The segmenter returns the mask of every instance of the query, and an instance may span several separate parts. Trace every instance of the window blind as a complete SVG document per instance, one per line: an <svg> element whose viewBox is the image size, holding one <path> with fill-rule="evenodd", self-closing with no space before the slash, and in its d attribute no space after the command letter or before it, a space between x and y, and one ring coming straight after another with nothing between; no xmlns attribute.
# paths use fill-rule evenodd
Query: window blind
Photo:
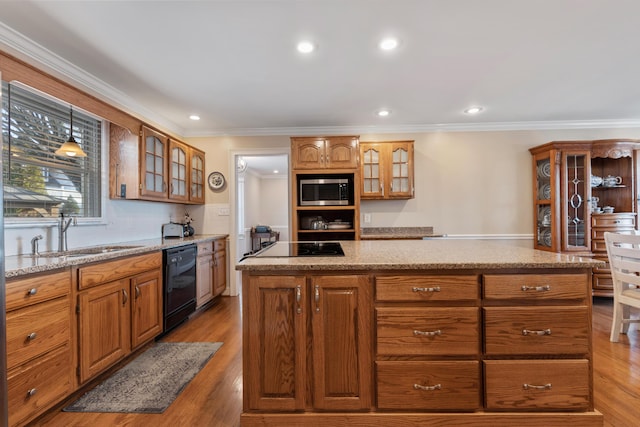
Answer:
<svg viewBox="0 0 640 427"><path fill-rule="evenodd" d="M45 96L20 84L9 83L2 81L2 114L4 205L4 218L27 217L57 217L61 213L82 217L99 217L101 213L101 153L102 121L73 108L73 129L70 130L71 116L71 106ZM82 158L55 155L55 151L68 139L70 131L87 156Z"/></svg>

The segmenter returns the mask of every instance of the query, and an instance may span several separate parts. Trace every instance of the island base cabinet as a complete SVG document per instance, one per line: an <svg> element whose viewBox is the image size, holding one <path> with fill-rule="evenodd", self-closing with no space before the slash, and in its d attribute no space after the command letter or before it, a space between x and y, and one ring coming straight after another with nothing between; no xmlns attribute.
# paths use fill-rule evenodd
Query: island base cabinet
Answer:
<svg viewBox="0 0 640 427"><path fill-rule="evenodd" d="M350 275L309 277L298 275L294 276L252 276L243 282L245 305L244 315L247 323L245 330L244 374L245 388L245 410L279 411L322 410L358 410L370 408L372 376L371 365L371 336L369 326L371 319L369 281L367 276Z"/></svg>
<svg viewBox="0 0 640 427"><path fill-rule="evenodd" d="M379 409L384 410L388 409L445 411L449 410L466 411L473 411L481 408L480 381L480 365L478 361L377 361L376 366L377 392L377 405Z"/></svg>
<svg viewBox="0 0 640 427"><path fill-rule="evenodd" d="M533 410L548 411L559 410L566 411L570 410L583 411L588 409L590 404L589 377L589 360L554 360L534 361L530 360L498 361L484 360L486 396L486 410L508 410L512 411L523 410Z"/></svg>

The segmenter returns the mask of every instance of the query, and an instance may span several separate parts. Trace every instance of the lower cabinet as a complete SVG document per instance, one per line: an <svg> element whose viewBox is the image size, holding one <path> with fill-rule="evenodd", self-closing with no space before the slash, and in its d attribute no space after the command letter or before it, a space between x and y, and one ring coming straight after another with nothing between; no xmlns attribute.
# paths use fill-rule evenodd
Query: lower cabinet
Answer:
<svg viewBox="0 0 640 427"><path fill-rule="evenodd" d="M197 244L197 285L197 296L196 301L197 307L201 307L215 297L223 293L227 285L227 270L226 241L223 237L212 241Z"/></svg>
<svg viewBox="0 0 640 427"><path fill-rule="evenodd" d="M133 350L151 340L162 332L162 256L160 252L85 266L78 268L79 280L78 304L77 308L79 340L79 382L84 383L128 355ZM82 279L101 277L103 281Z"/></svg>
<svg viewBox="0 0 640 427"><path fill-rule="evenodd" d="M464 270L402 274L394 271L340 273L295 271L280 276L263 272L243 272L243 307L244 409L240 424L244 427L271 425L328 425L345 427L356 424L369 426L408 425L560 425L602 426L603 416L593 409L590 269L563 270L523 269L506 271Z"/></svg>
<svg viewBox="0 0 640 427"><path fill-rule="evenodd" d="M247 387L245 408L270 411L299 411L309 407L315 410L356 411L370 408L372 404L372 371L371 299L369 277L365 275L308 276L302 275L285 276L253 276L243 282L244 295L247 299L243 309L247 327L245 344L245 387Z"/></svg>
<svg viewBox="0 0 640 427"><path fill-rule="evenodd" d="M67 270L31 275L25 278L7 280L6 286L6 326L8 406L9 426L24 425L63 399L73 391L73 377L71 323L72 316L71 305L71 273Z"/></svg>

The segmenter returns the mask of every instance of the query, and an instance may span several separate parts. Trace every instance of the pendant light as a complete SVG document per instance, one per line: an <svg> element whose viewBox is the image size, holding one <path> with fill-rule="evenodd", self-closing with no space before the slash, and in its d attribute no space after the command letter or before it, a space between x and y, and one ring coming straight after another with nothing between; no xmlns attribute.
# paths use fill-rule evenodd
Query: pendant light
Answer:
<svg viewBox="0 0 640 427"><path fill-rule="evenodd" d="M71 105L70 110L70 127L69 138L59 149L54 152L57 155L72 157L86 157L87 155L81 148L75 140L73 136L73 110Z"/></svg>

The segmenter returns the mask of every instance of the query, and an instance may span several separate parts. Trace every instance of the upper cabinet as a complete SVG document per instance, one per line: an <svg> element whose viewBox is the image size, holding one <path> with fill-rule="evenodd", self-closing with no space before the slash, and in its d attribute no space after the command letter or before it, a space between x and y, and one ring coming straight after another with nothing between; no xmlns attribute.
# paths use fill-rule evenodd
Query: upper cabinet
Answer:
<svg viewBox="0 0 640 427"><path fill-rule="evenodd" d="M140 148L141 154L141 161L140 170L142 182L141 189L141 195L152 198L165 198L167 190L167 157L168 137L145 126L143 126L141 132L141 144Z"/></svg>
<svg viewBox="0 0 640 427"><path fill-rule="evenodd" d="M110 127L110 198L158 201L189 204L204 204L205 153L181 142L143 125L138 136L128 129L112 123Z"/></svg>
<svg viewBox="0 0 640 427"><path fill-rule="evenodd" d="M190 192L190 200L192 203L203 204L205 201L204 188L205 176L205 171L204 167L205 163L205 153L192 147L191 146L190 153L191 151L190 162L190 169L191 173L190 180L191 187Z"/></svg>
<svg viewBox="0 0 640 427"><path fill-rule="evenodd" d="M292 169L355 169L359 167L358 153L358 136L336 136L334 137L292 137Z"/></svg>
<svg viewBox="0 0 640 427"><path fill-rule="evenodd" d="M414 141L395 141L391 142L360 142L361 190L360 196L362 200L383 199L409 199L414 197Z"/></svg>
<svg viewBox="0 0 640 427"><path fill-rule="evenodd" d="M178 201L185 202L189 200L188 187L188 179L187 170L189 166L188 161L188 151L189 149L187 145L171 139L169 141L169 151L170 155L169 166L169 198Z"/></svg>

